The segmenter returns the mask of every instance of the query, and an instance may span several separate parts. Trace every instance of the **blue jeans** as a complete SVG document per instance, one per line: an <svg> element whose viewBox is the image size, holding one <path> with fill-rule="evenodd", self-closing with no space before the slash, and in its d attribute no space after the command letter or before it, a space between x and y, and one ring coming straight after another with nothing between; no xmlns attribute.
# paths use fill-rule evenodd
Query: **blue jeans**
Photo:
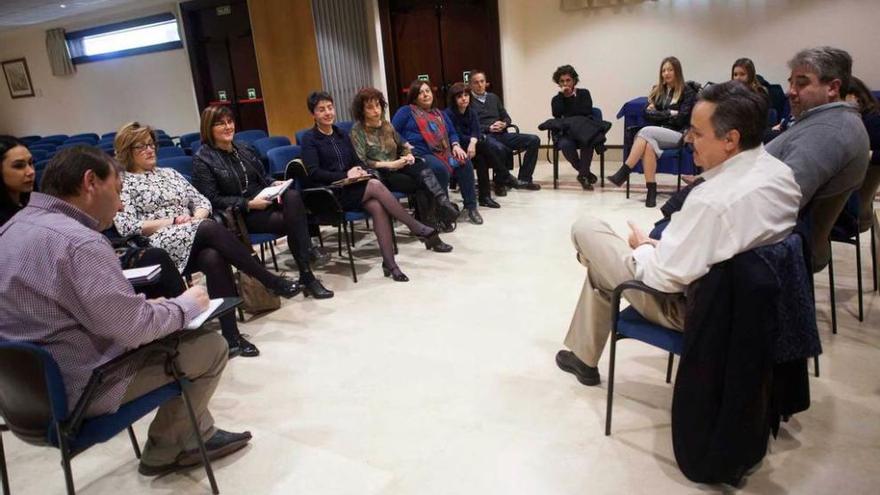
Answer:
<svg viewBox="0 0 880 495"><path fill-rule="evenodd" d="M477 208L477 202L475 184L474 169L471 161L469 160L452 169L458 182L460 192L466 209ZM422 157L430 168L434 171L435 175L443 188L448 189L450 175L444 163L434 155L423 155Z"/></svg>

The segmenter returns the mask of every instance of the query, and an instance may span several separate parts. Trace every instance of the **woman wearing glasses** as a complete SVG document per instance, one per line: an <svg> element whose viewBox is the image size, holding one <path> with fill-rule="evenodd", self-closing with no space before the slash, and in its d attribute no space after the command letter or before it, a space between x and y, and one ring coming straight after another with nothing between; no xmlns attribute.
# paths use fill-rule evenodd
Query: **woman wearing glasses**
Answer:
<svg viewBox="0 0 880 495"><path fill-rule="evenodd" d="M268 272L226 228L210 219L211 204L175 170L156 167L156 136L152 128L134 122L125 125L120 129L114 141L116 159L127 168L120 197L124 208L115 217L115 226L121 235L140 234L149 238L151 245L166 250L182 273L202 272L206 276L208 293L212 298L229 297L237 295L230 265L258 280L274 293L287 298L293 297L303 289L297 282ZM222 332L230 346L230 354L251 357L259 355L259 350L239 333L233 313L220 318Z"/></svg>
<svg viewBox="0 0 880 495"><path fill-rule="evenodd" d="M233 115L230 109L224 106L209 106L202 112L200 129L201 139L204 144L193 157L193 184L199 192L207 198L215 209L237 208L243 215L248 231L252 233L270 233L287 237L291 252L299 270L299 280L305 295L321 299L333 297L334 293L324 287L311 271L309 264L311 244L305 207L298 191L292 188L287 189L277 200L266 200L255 196L267 186L278 184L267 177L263 165L254 149L247 144L233 141L235 130Z"/></svg>

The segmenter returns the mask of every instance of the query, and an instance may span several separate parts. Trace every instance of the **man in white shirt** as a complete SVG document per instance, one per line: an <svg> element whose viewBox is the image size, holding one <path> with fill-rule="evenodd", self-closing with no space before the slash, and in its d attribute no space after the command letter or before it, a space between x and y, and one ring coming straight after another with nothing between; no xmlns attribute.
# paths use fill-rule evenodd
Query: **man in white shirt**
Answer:
<svg viewBox="0 0 880 495"><path fill-rule="evenodd" d="M732 81L704 89L693 112L686 140L693 145L695 162L702 167L705 183L691 192L680 211L674 214L660 241L653 240L632 223L628 241L617 235L606 222L587 216L576 221L572 228L572 237L579 261L587 268L587 276L564 343L571 350L561 350L556 357L558 367L576 376L583 385L597 385L600 381L597 365L610 332L610 292L623 281L635 279L671 295L661 298L637 291L626 291L623 296L649 321L681 331L684 326L685 304L683 292L690 283L707 274L712 266L751 249L781 241L794 229L802 194L790 167L764 151L761 141L766 123L767 101L738 82Z"/></svg>

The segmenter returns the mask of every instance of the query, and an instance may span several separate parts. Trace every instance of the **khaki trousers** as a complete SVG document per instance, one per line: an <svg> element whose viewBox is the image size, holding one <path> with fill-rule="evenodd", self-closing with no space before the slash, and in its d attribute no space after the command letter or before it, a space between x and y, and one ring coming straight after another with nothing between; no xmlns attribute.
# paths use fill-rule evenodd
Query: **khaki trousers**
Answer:
<svg viewBox="0 0 880 495"><path fill-rule="evenodd" d="M178 346L179 354L177 358L180 370L191 382L188 393L203 439L207 441L215 432L213 417L208 410L208 403L218 384L228 358L228 347L225 338L213 331L196 330L185 334ZM182 397L175 397L161 406L149 427L148 438L140 460L145 464L155 466L173 463L181 452L197 448L197 440L193 433L187 410ZM165 372L165 356L157 354L148 358L129 383L122 401L127 402L172 382L173 378Z"/></svg>
<svg viewBox="0 0 880 495"><path fill-rule="evenodd" d="M635 278L635 263L632 257L632 250L626 241L615 233L607 223L589 216L584 216L575 222L572 228L572 240L577 251L578 260L588 269L579 300L575 309L564 344L582 361L592 367L596 367L603 351L611 330L611 308L610 297L616 285ZM640 291L630 290L624 292L624 296L637 311L650 322L681 331L684 326L685 303L683 295L664 298L659 298Z"/></svg>

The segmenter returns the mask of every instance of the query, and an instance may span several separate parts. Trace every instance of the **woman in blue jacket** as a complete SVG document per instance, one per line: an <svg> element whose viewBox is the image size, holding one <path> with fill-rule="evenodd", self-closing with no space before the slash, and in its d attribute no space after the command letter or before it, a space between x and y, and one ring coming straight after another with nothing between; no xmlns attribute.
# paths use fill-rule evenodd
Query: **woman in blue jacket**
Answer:
<svg viewBox="0 0 880 495"><path fill-rule="evenodd" d="M473 167L466 152L459 143L459 137L452 123L446 115L435 107L433 92L429 81L415 80L410 86L408 93L408 105L400 107L392 119L392 124L397 131L413 148L414 154L424 159L444 187L448 187L449 176L454 173L458 181L461 194L470 221L475 224L483 224L483 219L478 211Z"/></svg>

